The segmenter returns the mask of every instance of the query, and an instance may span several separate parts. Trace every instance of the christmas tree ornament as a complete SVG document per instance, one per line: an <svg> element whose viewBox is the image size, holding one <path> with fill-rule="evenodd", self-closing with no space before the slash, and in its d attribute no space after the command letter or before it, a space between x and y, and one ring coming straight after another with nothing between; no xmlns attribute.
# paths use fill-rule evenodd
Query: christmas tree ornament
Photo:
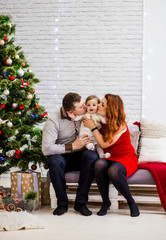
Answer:
<svg viewBox="0 0 166 240"><path fill-rule="evenodd" d="M5 105L3 104L1 104L1 109L5 109Z"/></svg>
<svg viewBox="0 0 166 240"><path fill-rule="evenodd" d="M11 128L13 126L12 122L9 121L7 124L7 126Z"/></svg>
<svg viewBox="0 0 166 240"><path fill-rule="evenodd" d="M25 61L23 61L22 64L23 68L25 65Z"/></svg>
<svg viewBox="0 0 166 240"><path fill-rule="evenodd" d="M6 35L4 38L5 43L6 42L8 41L8 37Z"/></svg>
<svg viewBox="0 0 166 240"><path fill-rule="evenodd" d="M15 151L15 156L17 160L18 158L21 153L21 149L20 151L19 149Z"/></svg>
<svg viewBox="0 0 166 240"><path fill-rule="evenodd" d="M31 90L31 93L35 94L33 93L35 93L35 89L33 87Z"/></svg>
<svg viewBox="0 0 166 240"><path fill-rule="evenodd" d="M5 157L1 155L0 156L0 161L2 162L6 161L6 157Z"/></svg>
<svg viewBox="0 0 166 240"><path fill-rule="evenodd" d="M46 111L44 114L40 114L40 116L42 116L44 118L48 116L48 113Z"/></svg>
<svg viewBox="0 0 166 240"><path fill-rule="evenodd" d="M6 96L8 96L10 92L8 91L10 90L5 89L7 90L4 90L3 94Z"/></svg>
<svg viewBox="0 0 166 240"><path fill-rule="evenodd" d="M0 124L3 124L7 122L9 120L4 120L0 119Z"/></svg>
<svg viewBox="0 0 166 240"><path fill-rule="evenodd" d="M0 149L0 154L2 154L3 150L4 149Z"/></svg>
<svg viewBox="0 0 166 240"><path fill-rule="evenodd" d="M0 46L3 46L5 43L5 41L1 39L0 40Z"/></svg>
<svg viewBox="0 0 166 240"><path fill-rule="evenodd" d="M4 76L7 76L8 75L7 71L5 71L3 72Z"/></svg>
<svg viewBox="0 0 166 240"><path fill-rule="evenodd" d="M15 134L16 135L20 132L16 129Z"/></svg>
<svg viewBox="0 0 166 240"><path fill-rule="evenodd" d="M20 79L22 84L21 88L22 87L27 87L29 83L30 82L27 82L22 79Z"/></svg>
<svg viewBox="0 0 166 240"><path fill-rule="evenodd" d="M15 59L19 59L19 55L17 55L19 54L15 55Z"/></svg>
<svg viewBox="0 0 166 240"><path fill-rule="evenodd" d="M28 69L27 72L32 72L31 69Z"/></svg>
<svg viewBox="0 0 166 240"><path fill-rule="evenodd" d="M30 100L33 98L33 95L29 93L27 96L27 99Z"/></svg>
<svg viewBox="0 0 166 240"><path fill-rule="evenodd" d="M15 108L19 105L17 103L13 103L12 106L14 108Z"/></svg>
<svg viewBox="0 0 166 240"><path fill-rule="evenodd" d="M0 134L1 136L2 132L0 129Z"/></svg>
<svg viewBox="0 0 166 240"><path fill-rule="evenodd" d="M18 69L16 72L16 73L18 77L22 77L24 74L24 70L22 69Z"/></svg>
<svg viewBox="0 0 166 240"><path fill-rule="evenodd" d="M5 60L5 65L10 66L12 63L12 59L8 58Z"/></svg>
<svg viewBox="0 0 166 240"><path fill-rule="evenodd" d="M9 78L12 82L15 78L14 76L9 76Z"/></svg>
<svg viewBox="0 0 166 240"><path fill-rule="evenodd" d="M48 170L46 169L48 169L48 165L45 164L44 167L44 169Z"/></svg>
<svg viewBox="0 0 166 240"><path fill-rule="evenodd" d="M36 170L37 168L37 167L34 163L31 167L32 170Z"/></svg>
<svg viewBox="0 0 166 240"><path fill-rule="evenodd" d="M20 118L19 120L20 124L22 121Z"/></svg>
<svg viewBox="0 0 166 240"><path fill-rule="evenodd" d="M13 157L15 154L15 150L10 150L6 152L6 156L9 157Z"/></svg>
<svg viewBox="0 0 166 240"><path fill-rule="evenodd" d="M24 109L24 106L23 105L19 105L19 109L22 110Z"/></svg>
<svg viewBox="0 0 166 240"><path fill-rule="evenodd" d="M39 105L35 105L35 108L38 109L39 109Z"/></svg>

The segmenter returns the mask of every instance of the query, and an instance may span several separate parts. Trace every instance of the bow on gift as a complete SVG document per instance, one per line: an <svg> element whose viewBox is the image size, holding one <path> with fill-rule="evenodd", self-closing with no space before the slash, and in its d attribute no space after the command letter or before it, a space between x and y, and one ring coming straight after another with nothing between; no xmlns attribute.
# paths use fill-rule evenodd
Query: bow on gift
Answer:
<svg viewBox="0 0 166 240"><path fill-rule="evenodd" d="M37 140L37 136L35 136L31 138L31 136L29 134L27 135L24 134L23 136L28 140L28 144L30 147L31 150L31 144L32 142L36 142Z"/></svg>

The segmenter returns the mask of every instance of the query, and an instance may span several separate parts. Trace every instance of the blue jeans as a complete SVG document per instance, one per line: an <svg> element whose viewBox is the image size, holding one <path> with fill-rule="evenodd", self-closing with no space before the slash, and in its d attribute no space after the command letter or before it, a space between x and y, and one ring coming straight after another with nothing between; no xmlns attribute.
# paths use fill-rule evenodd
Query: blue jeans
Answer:
<svg viewBox="0 0 166 240"><path fill-rule="evenodd" d="M72 152L74 153L60 154L56 154L49 157L48 164L51 181L53 185L56 194L57 200L57 205L60 206L65 206L68 204L68 200L66 192L66 188L65 173L71 171L80 171L80 175L78 187L76 196L75 203L81 203L86 204L88 201L88 195L90 187L94 177L94 164L98 157L97 153L95 151L87 150L81 150L83 151Z"/></svg>

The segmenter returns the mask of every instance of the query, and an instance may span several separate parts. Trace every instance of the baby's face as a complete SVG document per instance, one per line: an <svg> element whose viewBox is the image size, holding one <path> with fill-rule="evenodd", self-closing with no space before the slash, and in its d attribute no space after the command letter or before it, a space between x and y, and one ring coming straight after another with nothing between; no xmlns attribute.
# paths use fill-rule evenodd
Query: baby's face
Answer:
<svg viewBox="0 0 166 240"><path fill-rule="evenodd" d="M87 111L88 113L93 114L97 112L98 107L98 103L97 99L91 99L93 100L89 100L86 105L87 107Z"/></svg>

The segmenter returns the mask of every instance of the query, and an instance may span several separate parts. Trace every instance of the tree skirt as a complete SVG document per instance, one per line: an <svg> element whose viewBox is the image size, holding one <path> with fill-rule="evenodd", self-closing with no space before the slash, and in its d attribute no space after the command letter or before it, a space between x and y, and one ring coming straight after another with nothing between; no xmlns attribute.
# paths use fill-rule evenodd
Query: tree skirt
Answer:
<svg viewBox="0 0 166 240"><path fill-rule="evenodd" d="M3 230L10 231L25 229L38 229L45 228L44 223L34 215L25 211L20 211L22 212L0 212L0 231L5 231Z"/></svg>

